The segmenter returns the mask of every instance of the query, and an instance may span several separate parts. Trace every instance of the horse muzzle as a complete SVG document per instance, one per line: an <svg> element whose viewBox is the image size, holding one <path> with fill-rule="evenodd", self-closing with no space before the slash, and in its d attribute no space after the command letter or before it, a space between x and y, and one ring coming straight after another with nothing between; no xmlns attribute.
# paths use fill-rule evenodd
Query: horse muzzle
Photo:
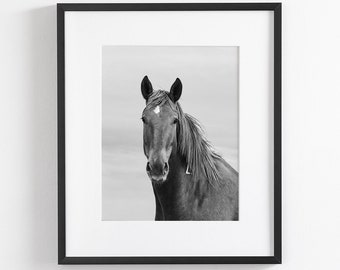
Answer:
<svg viewBox="0 0 340 270"><path fill-rule="evenodd" d="M151 180L151 181L155 182L160 183L165 181L169 172L169 166L168 162L160 163L162 162L158 162L151 164L149 161L146 166L146 170L148 175Z"/></svg>

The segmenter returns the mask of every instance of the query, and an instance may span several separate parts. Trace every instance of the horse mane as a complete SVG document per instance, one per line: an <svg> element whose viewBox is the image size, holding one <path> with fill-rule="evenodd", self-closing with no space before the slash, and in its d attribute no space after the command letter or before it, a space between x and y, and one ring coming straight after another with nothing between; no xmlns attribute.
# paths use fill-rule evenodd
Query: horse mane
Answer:
<svg viewBox="0 0 340 270"><path fill-rule="evenodd" d="M185 158L189 171L195 180L202 180L203 177L207 179L209 183L213 186L219 183L220 175L216 166L215 159L222 159L222 157L214 151L209 141L205 138L203 129L197 119L190 115L183 112L182 108L178 102L174 103L169 96L169 92L162 90L154 91L148 99L146 107L144 110L148 110L161 105L168 103L171 109L175 111L178 115L177 142L178 152Z"/></svg>

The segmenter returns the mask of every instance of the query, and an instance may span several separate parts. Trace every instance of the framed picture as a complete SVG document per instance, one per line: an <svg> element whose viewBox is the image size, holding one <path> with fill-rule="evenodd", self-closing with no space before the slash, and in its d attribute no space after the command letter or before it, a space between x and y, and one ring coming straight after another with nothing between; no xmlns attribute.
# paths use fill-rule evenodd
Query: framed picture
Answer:
<svg viewBox="0 0 340 270"><path fill-rule="evenodd" d="M202 3L132 4L57 4L58 34L58 216L59 264L224 264L281 263L281 3Z"/></svg>

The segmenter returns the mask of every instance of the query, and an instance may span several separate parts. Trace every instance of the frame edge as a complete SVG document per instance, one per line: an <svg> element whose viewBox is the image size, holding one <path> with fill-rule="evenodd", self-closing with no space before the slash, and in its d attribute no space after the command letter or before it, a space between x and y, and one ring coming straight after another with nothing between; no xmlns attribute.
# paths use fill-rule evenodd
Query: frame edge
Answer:
<svg viewBox="0 0 340 270"><path fill-rule="evenodd" d="M282 2L268 3L123 3L98 4L88 3L81 3L77 4L69 3L57 3L57 113L58 137L57 141L58 153L58 258L58 264L62 265L67 264L282 264L282 180L281 155L282 149L281 128L281 95L282 87L281 83L282 39ZM65 182L65 11L127 11L129 10L141 11L212 10L270 10L274 11L274 256L240 256L212 257L66 257Z"/></svg>
<svg viewBox="0 0 340 270"><path fill-rule="evenodd" d="M280 265L282 262L282 96L282 26L282 4L278 3L274 10L274 256Z"/></svg>
<svg viewBox="0 0 340 270"><path fill-rule="evenodd" d="M57 73L57 121L58 137L57 141L58 153L57 163L58 173L58 264L61 264L66 257L66 250L65 217L65 148L65 48L64 43L65 39L64 34L65 27L64 20L64 4L57 4Z"/></svg>

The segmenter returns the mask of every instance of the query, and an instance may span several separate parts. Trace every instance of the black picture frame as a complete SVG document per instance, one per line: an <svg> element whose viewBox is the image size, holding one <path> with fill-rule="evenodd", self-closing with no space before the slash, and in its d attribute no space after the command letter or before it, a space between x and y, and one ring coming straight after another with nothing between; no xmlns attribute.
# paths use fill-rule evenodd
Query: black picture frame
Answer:
<svg viewBox="0 0 340 270"><path fill-rule="evenodd" d="M281 3L143 3L139 4L133 3L126 3L122 4L57 4L57 33L58 92L57 96L58 102L58 173L58 264L280 264L282 255L282 230L281 159ZM203 10L216 11L249 11L268 10L274 12L274 256L222 256L186 257L182 256L174 257L66 257L65 183L65 68L65 29L64 20L65 12L70 11L205 11Z"/></svg>

